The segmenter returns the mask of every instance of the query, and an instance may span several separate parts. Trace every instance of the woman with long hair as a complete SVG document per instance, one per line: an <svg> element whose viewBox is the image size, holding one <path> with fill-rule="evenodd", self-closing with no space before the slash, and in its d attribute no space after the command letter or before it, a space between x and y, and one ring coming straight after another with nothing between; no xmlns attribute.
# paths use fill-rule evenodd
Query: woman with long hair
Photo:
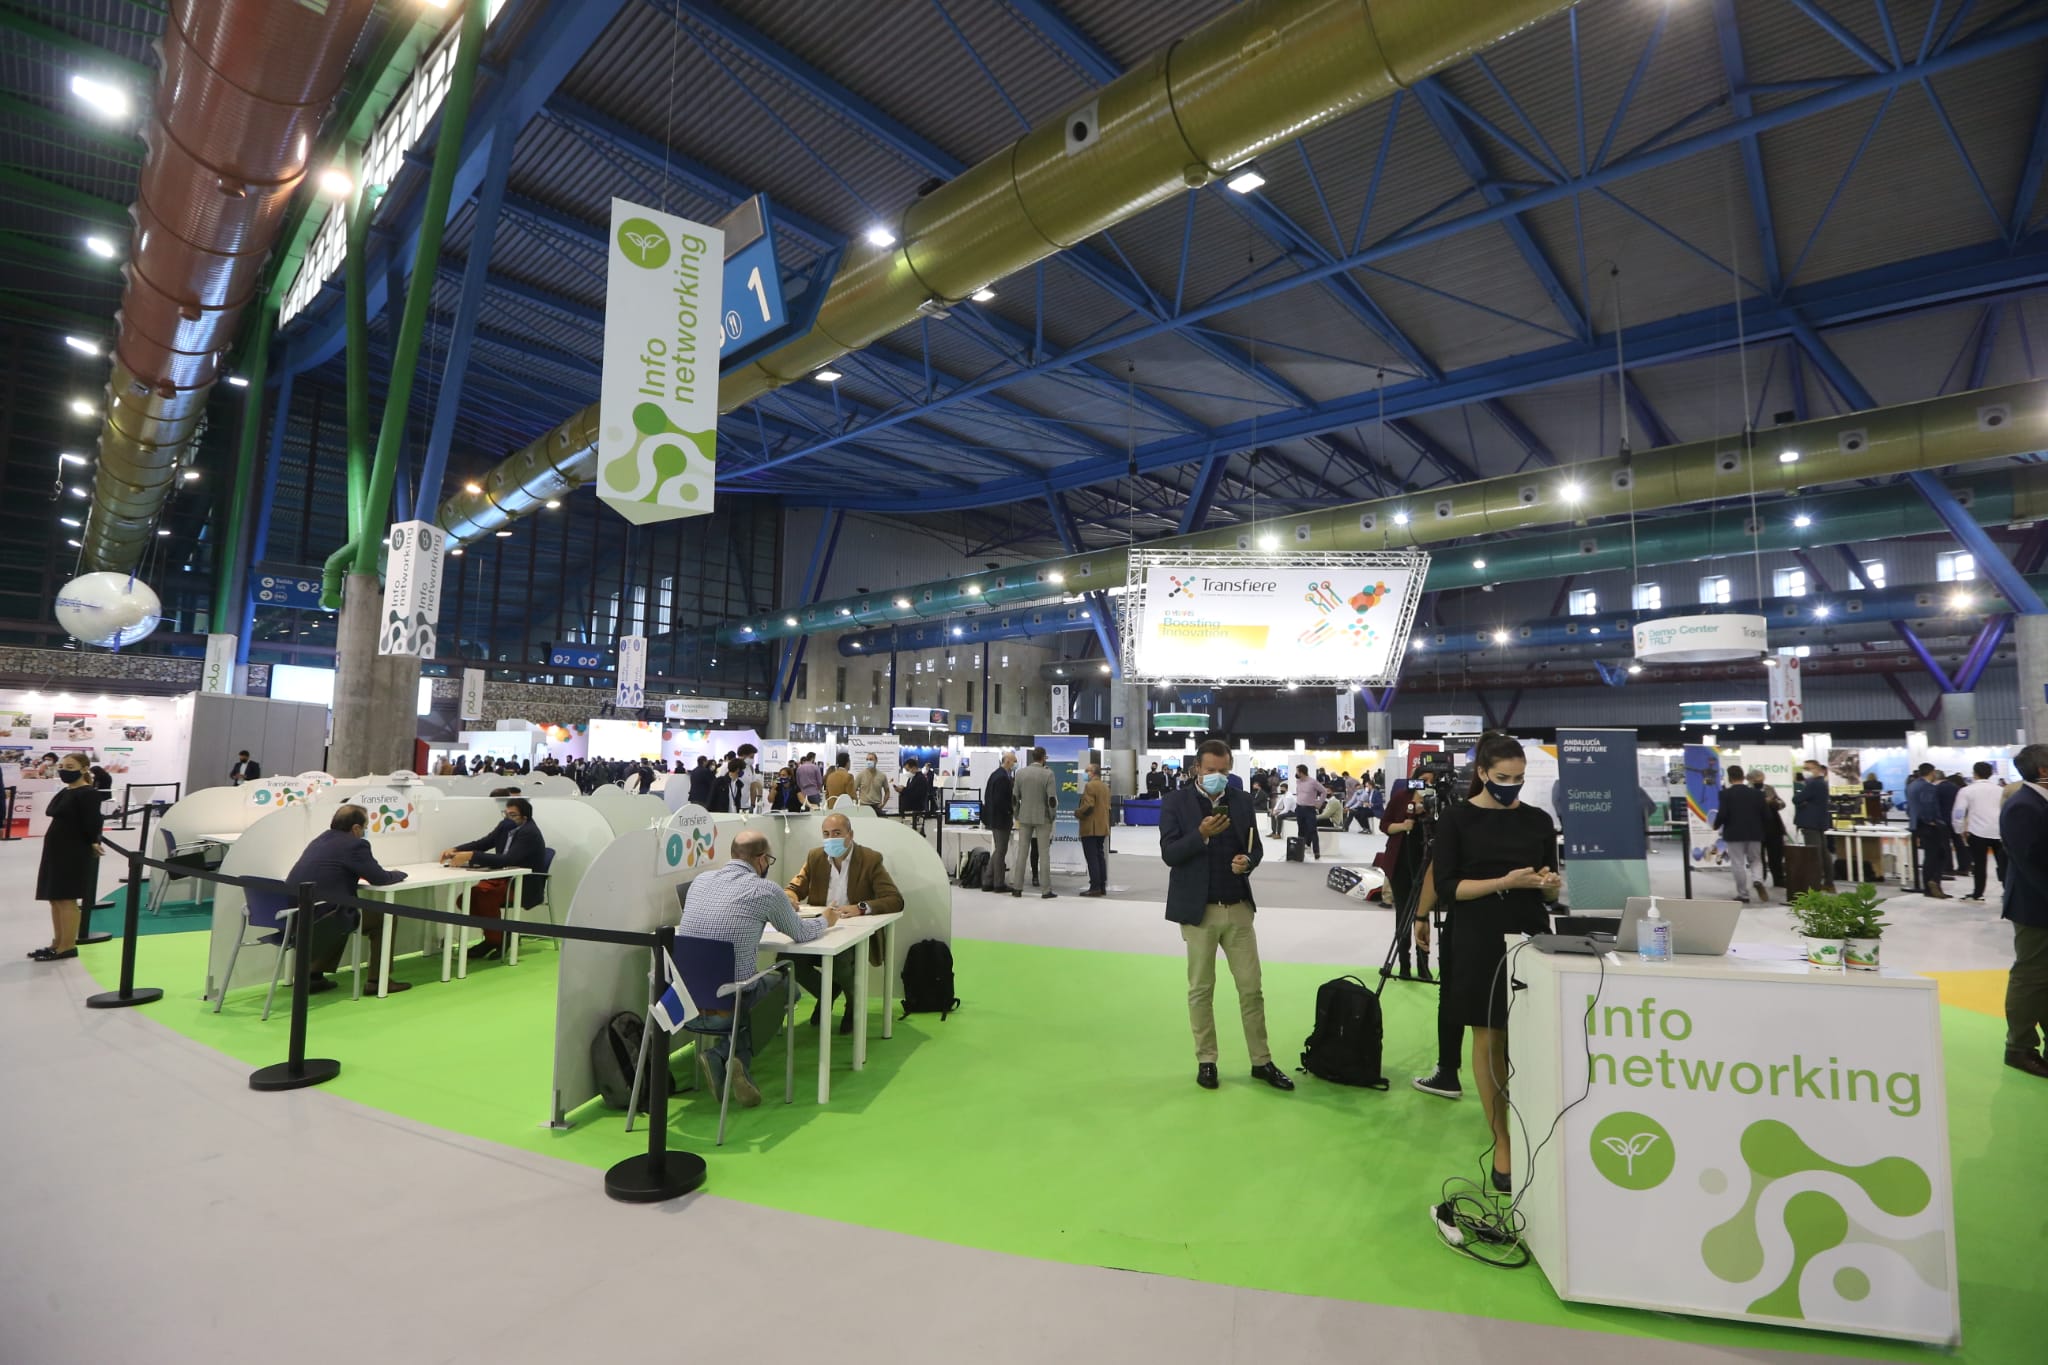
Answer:
<svg viewBox="0 0 2048 1365"><path fill-rule="evenodd" d="M1520 801L1527 759L1519 742L1503 732L1488 732L1477 744L1472 785L1467 800L1446 810L1439 817L1433 869L1439 903L1446 909L1449 945L1441 988L1454 1019L1473 1030L1472 1063L1482 1107L1492 1138L1492 1183L1497 1192L1513 1191L1507 1108L1508 1066L1506 936L1548 931L1547 902L1556 898L1561 882L1557 872L1557 831L1549 813Z"/></svg>
<svg viewBox="0 0 2048 1365"><path fill-rule="evenodd" d="M30 951L29 959L44 962L75 958L81 903L97 901L98 859L103 855L101 798L92 781L86 756L71 752L60 761L56 775L66 785L53 798L46 812L51 822L43 841L35 897L49 902L53 932L52 944Z"/></svg>

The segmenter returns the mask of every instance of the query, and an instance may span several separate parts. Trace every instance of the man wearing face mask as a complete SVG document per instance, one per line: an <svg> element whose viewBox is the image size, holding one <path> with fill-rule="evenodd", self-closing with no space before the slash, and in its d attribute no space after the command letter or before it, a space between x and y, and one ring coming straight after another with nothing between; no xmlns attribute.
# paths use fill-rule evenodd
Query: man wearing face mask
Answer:
<svg viewBox="0 0 2048 1365"><path fill-rule="evenodd" d="M852 819L841 811L825 815L819 826L824 845L809 852L803 867L785 889L789 904L836 908L840 916L894 913L903 909L904 899L886 868L879 850L855 845ZM852 995L856 967L851 954L843 953L834 958L833 995L844 991L849 1002L839 1030L850 1034L853 1024ZM820 1001L814 1022L829 1011L829 1001L822 985L822 973L816 957L801 957L795 962L796 979ZM881 935L869 939L870 962L880 965L882 949Z"/></svg>
<svg viewBox="0 0 2048 1365"><path fill-rule="evenodd" d="M764 927L771 924L797 943L815 940L850 911L844 906L828 906L822 918L799 916L791 899L767 877L775 861L764 833L748 829L733 836L730 861L692 880L678 931L681 936L722 940L733 945L733 981L754 975ZM742 1011L736 1049L740 1066L733 1080L734 1094L743 1108L760 1104L760 1094L747 1072L752 1052L750 1009L767 992L781 988L773 977L748 988L739 1000L698 1002L703 1030L713 1036L699 1043L699 1071L712 1096L721 1097L720 1079L727 1073L726 1045L733 1007Z"/></svg>
<svg viewBox="0 0 2048 1365"><path fill-rule="evenodd" d="M987 781L983 796L981 822L991 832L992 848L984 890L999 893L1012 890L1008 884L1007 859L1014 826L1014 772L1017 762L1015 751L1004 750L996 770ZM1012 891L1012 895L1021 895L1021 891Z"/></svg>
<svg viewBox="0 0 2048 1365"><path fill-rule="evenodd" d="M1273 1063L1267 1039L1250 874L1263 857L1250 795L1230 787L1231 752L1224 740L1210 739L1196 753L1197 784L1167 793L1161 805L1160 827L1161 855L1170 868L1165 917L1180 925L1188 956L1188 1007L1197 1056L1197 1084L1206 1090L1218 1088L1218 1043L1213 1015L1215 959L1219 947L1225 956L1238 995L1252 1078L1286 1092L1295 1086Z"/></svg>
<svg viewBox="0 0 2048 1365"><path fill-rule="evenodd" d="M854 777L854 793L856 801L880 814L886 805L890 792L890 782L880 771L877 757L871 753L865 757L861 770Z"/></svg>
<svg viewBox="0 0 2048 1365"><path fill-rule="evenodd" d="M545 856L545 838L532 819L532 802L515 794L506 799L502 820L485 835L443 851L439 861L452 867L519 868L529 873L521 878L522 910L538 906L545 897L544 878L536 874ZM511 885L511 878L494 878L474 884L469 893L468 913L477 917L499 919ZM482 941L469 949L468 956L472 961L501 958L504 934L487 930Z"/></svg>

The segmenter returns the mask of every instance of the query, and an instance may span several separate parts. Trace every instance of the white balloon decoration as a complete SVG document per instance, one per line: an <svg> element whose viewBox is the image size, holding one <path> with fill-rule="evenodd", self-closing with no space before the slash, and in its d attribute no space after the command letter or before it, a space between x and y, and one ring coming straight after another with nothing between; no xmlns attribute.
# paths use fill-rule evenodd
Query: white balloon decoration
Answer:
<svg viewBox="0 0 2048 1365"><path fill-rule="evenodd" d="M161 614L161 602L151 587L123 572L98 572L79 576L60 589L55 599L55 616L59 624L82 643L116 649L145 639L157 627Z"/></svg>

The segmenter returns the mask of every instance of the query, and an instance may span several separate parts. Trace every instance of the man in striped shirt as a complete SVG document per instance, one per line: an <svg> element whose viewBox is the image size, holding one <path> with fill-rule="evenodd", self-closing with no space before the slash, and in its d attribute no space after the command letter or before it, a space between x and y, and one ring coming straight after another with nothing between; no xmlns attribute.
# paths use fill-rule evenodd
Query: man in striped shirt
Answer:
<svg viewBox="0 0 2048 1365"><path fill-rule="evenodd" d="M802 917L778 884L767 877L775 861L764 833L746 829L733 837L730 862L692 880L678 934L730 943L734 953L731 981L753 976L765 927L771 924L797 943L818 939L840 918L844 907L827 907L821 917ZM756 983L738 1000L695 1001L702 1012L719 1017L734 1008L741 1010L737 1041L739 1071L733 1084L741 1107L758 1106L761 1097L749 1074L752 1046L749 1014L755 1002L778 984L772 979ZM699 1041L698 1060L703 1080L714 1096L721 1094L719 1080L726 1072L727 1033Z"/></svg>

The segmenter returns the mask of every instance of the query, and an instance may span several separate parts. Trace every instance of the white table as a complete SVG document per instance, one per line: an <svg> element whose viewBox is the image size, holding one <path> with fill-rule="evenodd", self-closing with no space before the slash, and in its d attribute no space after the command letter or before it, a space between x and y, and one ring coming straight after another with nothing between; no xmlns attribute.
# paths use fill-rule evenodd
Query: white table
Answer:
<svg viewBox="0 0 2048 1365"><path fill-rule="evenodd" d="M1910 888L1917 883L1917 868L1912 867L1912 833L1907 827L1860 825L1845 829L1832 829L1826 832L1832 837L1842 839L1847 846L1846 855L1852 866L1851 883L1860 880L1859 874L1866 862L1865 846L1868 841L1878 842L1880 877L1883 872L1884 845L1888 841L1897 841L1901 846L1898 854L1901 884Z"/></svg>
<svg viewBox="0 0 2048 1365"><path fill-rule="evenodd" d="M1935 981L1905 971L1823 971L1807 966L1794 947L1738 945L1725 957L1682 955L1665 964L1644 964L1633 955L1566 956L1510 947L1514 991L1509 1030L1515 1112L1509 1123L1524 1240L1559 1297L1569 1300L1944 1344L1959 1334L1954 1213L1938 996ZM1807 1230L1800 1250L1789 1223Z"/></svg>
<svg viewBox="0 0 2048 1365"><path fill-rule="evenodd" d="M434 893L434 907L448 913L468 913L469 889L479 882L505 876L513 880L506 904L516 904L523 887L524 868L494 869L444 866L436 862L397 865L386 870L407 873L405 881L382 886L361 885L358 892L362 897L395 903L401 893L425 889ZM442 930L442 982L448 982L452 974L466 979L467 952L456 952L468 931L451 926L439 926ZM379 998L387 995L394 934L387 928L381 943L378 986Z"/></svg>
<svg viewBox="0 0 2048 1365"><path fill-rule="evenodd" d="M772 927L763 933L761 949L764 958L777 954L820 958L822 1000L820 1004L818 1083L818 1103L829 1103L832 1034L830 998L838 954L858 948L864 953L854 977L853 1009L856 1020L853 1045L853 1070L865 1069L867 1044L870 965L864 960L865 944L877 934L884 935L883 1038L893 1037L894 956L894 927L903 912L853 917L842 919L819 938L797 944ZM794 1047L793 1035L786 1043Z"/></svg>
<svg viewBox="0 0 2048 1365"><path fill-rule="evenodd" d="M231 846L239 840L243 831L220 831L214 832L201 833L197 837L201 842L223 846Z"/></svg>

